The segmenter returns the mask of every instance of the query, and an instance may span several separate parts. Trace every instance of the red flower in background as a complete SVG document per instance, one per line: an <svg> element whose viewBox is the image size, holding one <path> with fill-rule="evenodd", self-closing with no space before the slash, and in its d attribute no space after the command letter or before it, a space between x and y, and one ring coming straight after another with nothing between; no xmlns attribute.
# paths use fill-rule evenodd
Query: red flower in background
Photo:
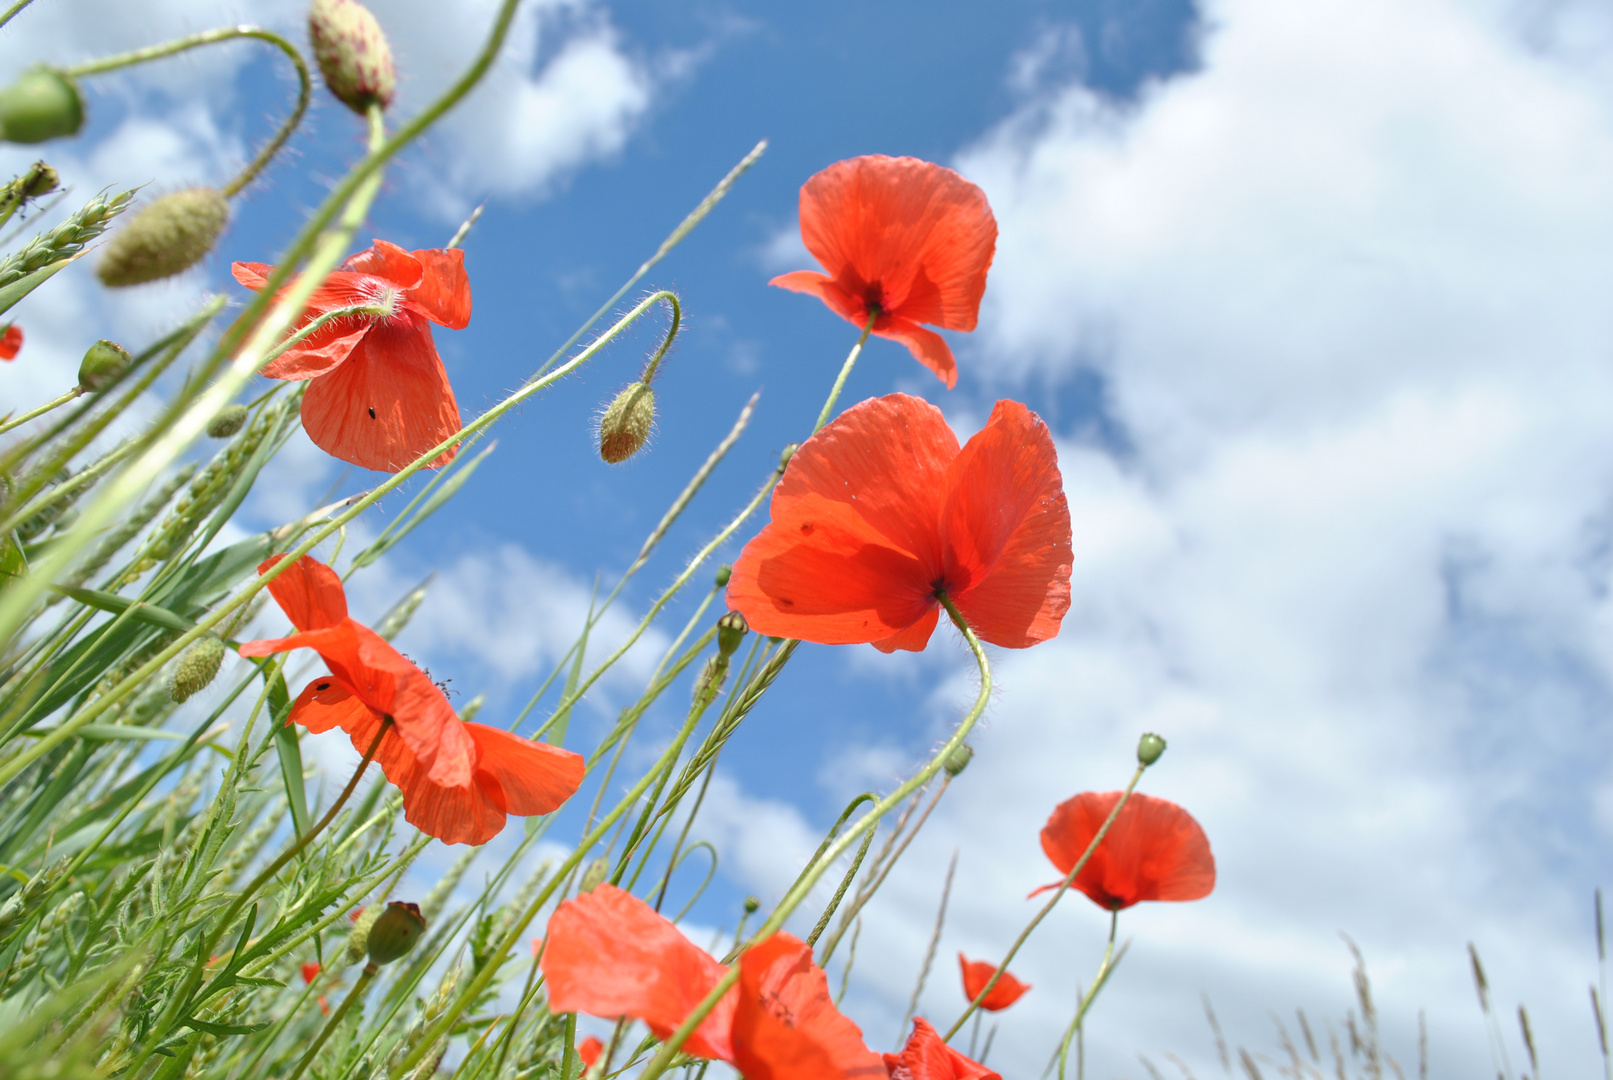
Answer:
<svg viewBox="0 0 1613 1080"><path fill-rule="evenodd" d="M461 249L408 251L378 239L369 250L352 255L316 289L296 326L301 327L330 310L356 306L389 307L391 314L336 319L268 364L261 373L270 378L310 382L301 405L302 424L313 442L334 456L365 468L394 473L461 428L455 397L431 335L431 322L456 330L467 326L471 313L471 297ZM231 269L238 282L260 290L274 268L264 264L236 262ZM429 463L433 468L453 460L452 448Z"/></svg>
<svg viewBox="0 0 1613 1080"><path fill-rule="evenodd" d="M1055 636L1068 606L1072 532L1055 450L1047 425L1020 403L999 400L988 422L961 450L939 409L917 397L897 394L856 404L797 449L771 500L771 523L745 547L733 568L727 599L759 633L829 644L871 643L883 651L924 649L939 619L938 590L945 590L983 640L1005 647L1024 648Z"/></svg>
<svg viewBox="0 0 1613 1080"><path fill-rule="evenodd" d="M1072 884L1106 910L1118 910L1142 901L1192 901L1209 895L1215 885L1215 864L1205 832L1193 817L1175 803L1141 794L1132 794L1113 825ZM1121 792L1099 793L1087 792L1058 805L1041 832L1042 847L1050 860L1063 874L1068 875L1121 797ZM1057 883L1037 889L1036 893L1057 887Z"/></svg>
<svg viewBox="0 0 1613 1080"><path fill-rule="evenodd" d="M1006 970L991 991L981 1002L979 1007L988 1011L999 1011L1013 1004L1031 988L1030 984L1023 983ZM966 998L972 1002L987 984L997 969L989 963L967 960L961 951L958 956L961 970L963 987Z"/></svg>
<svg viewBox="0 0 1613 1080"><path fill-rule="evenodd" d="M15 323L5 324L4 330L0 332L0 360L11 361L17 356L24 342L24 335L22 329Z"/></svg>
<svg viewBox="0 0 1613 1080"><path fill-rule="evenodd" d="M802 188L798 207L803 244L828 273L797 271L774 278L769 284L815 295L860 330L877 307L872 333L901 342L950 389L956 382L956 365L950 348L939 335L918 325L924 323L960 331L974 330L998 229L983 191L950 169L914 158L870 155L839 162L811 177Z"/></svg>
<svg viewBox="0 0 1613 1080"><path fill-rule="evenodd" d="M951 1048L924 1018L915 1017L913 1033L899 1055L885 1054L883 1059L891 1080L1001 1080L1000 1075Z"/></svg>
<svg viewBox="0 0 1613 1080"><path fill-rule="evenodd" d="M667 1039L729 970L687 939L671 922L625 891L605 884L560 905L548 923L548 941L541 962L554 1013L578 1011L609 1018L627 1016L644 1021L658 1038ZM834 1007L823 971L812 964L810 947L782 932L753 947L740 958L741 979L694 1030L682 1048L697 1057L718 1058L735 1065L748 1080L831 1080L836 1077L884 1077L882 1060L866 1048L858 1028Z"/></svg>
<svg viewBox="0 0 1613 1080"><path fill-rule="evenodd" d="M375 757L388 779L402 791L406 821L446 843L484 844L503 828L507 814L538 815L557 809L581 785L585 760L578 754L479 724L460 721L441 690L428 676L373 631L349 618L341 580L329 567L305 556L270 582L268 590L299 632L289 638L248 642L238 649L242 656L264 656L303 647L314 648L332 671L312 681L296 698L288 720L317 733L341 727L359 752L367 752L389 717L397 737L384 738ZM275 556L259 566L261 574L284 556Z"/></svg>
<svg viewBox="0 0 1613 1080"><path fill-rule="evenodd" d="M594 1036L589 1036L576 1046L577 1053L582 1062L584 1070L592 1068L604 1049L604 1044L600 1039Z"/></svg>
<svg viewBox="0 0 1613 1080"><path fill-rule="evenodd" d="M306 986L311 984L321 971L321 967L318 963L312 962L301 964L301 976Z"/></svg>

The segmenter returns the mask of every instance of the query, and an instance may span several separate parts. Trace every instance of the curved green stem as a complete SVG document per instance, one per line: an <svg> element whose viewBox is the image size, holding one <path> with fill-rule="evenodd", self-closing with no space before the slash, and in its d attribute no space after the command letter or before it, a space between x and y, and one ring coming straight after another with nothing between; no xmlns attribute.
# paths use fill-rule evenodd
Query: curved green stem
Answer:
<svg viewBox="0 0 1613 1080"><path fill-rule="evenodd" d="M239 175L221 190L226 199L232 197L249 184L269 163L299 126L311 99L311 79L306 63L297 49L283 37L260 27L242 25L203 32L158 45L119 54L64 69L62 74L74 78L99 73L171 56L193 48L241 38L254 38L272 44L286 54L294 66L299 80L298 98L292 112L274 137L242 171Z"/></svg>
<svg viewBox="0 0 1613 1080"><path fill-rule="evenodd" d="M1118 921L1118 907L1111 910L1111 924L1102 961L1091 985L1083 993L1076 1012L1062 1038L1056 1056L1058 1066L1059 1080L1065 1080L1065 1076L1069 1045L1081 1027L1085 1016L1109 977L1117 960L1115 953L1115 944ZM1078 1066L1078 1075L1083 1071Z"/></svg>
<svg viewBox="0 0 1613 1080"><path fill-rule="evenodd" d="M666 302L671 312L670 324L663 341L647 363L639 380L647 385L651 383L663 358L671 347L679 331L681 320L681 306L676 294L669 291L665 293Z"/></svg>
<svg viewBox="0 0 1613 1080"><path fill-rule="evenodd" d="M17 0L2 14L0 14L0 27L3 27L11 21L14 17L31 4L34 0Z"/></svg>
<svg viewBox="0 0 1613 1080"><path fill-rule="evenodd" d="M78 398L85 392L81 387L76 386L65 394L30 411L20 416L0 422L0 435L5 433Z"/></svg>
<svg viewBox="0 0 1613 1080"><path fill-rule="evenodd" d="M823 427L829 420L835 405L855 365L876 321L881 313L876 305L871 311L860 336L845 360L813 429L814 434Z"/></svg>
<svg viewBox="0 0 1613 1080"><path fill-rule="evenodd" d="M380 970L373 961L366 964L356 982L334 1012L328 1018L315 1039L286 1080L299 1080L325 1043L338 1027L354 1004L368 988L371 982Z"/></svg>

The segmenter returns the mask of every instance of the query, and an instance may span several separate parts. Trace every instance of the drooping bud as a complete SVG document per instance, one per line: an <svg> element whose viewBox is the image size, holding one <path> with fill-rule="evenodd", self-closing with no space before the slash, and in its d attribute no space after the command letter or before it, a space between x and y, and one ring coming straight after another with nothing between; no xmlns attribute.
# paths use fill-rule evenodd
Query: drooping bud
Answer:
<svg viewBox="0 0 1613 1080"><path fill-rule="evenodd" d="M98 392L113 384L134 363L131 354L119 344L103 339L93 344L85 353L78 373L79 387L85 392Z"/></svg>
<svg viewBox="0 0 1613 1080"><path fill-rule="evenodd" d="M602 856L591 861L584 871L579 886L579 894L592 892L599 885L604 882L609 870L609 861Z"/></svg>
<svg viewBox="0 0 1613 1080"><path fill-rule="evenodd" d="M719 566L715 576L715 582L717 589L725 588L731 578L732 570L732 566L728 564L724 564Z"/></svg>
<svg viewBox="0 0 1613 1080"><path fill-rule="evenodd" d="M378 965L385 965L402 957L411 951L425 931L427 924L417 905L411 902L390 901L370 928L367 941L369 962Z"/></svg>
<svg viewBox="0 0 1613 1080"><path fill-rule="evenodd" d="M948 756L944 764L945 771L952 777L956 777L964 771L972 760L974 752L968 744L964 743L956 747Z"/></svg>
<svg viewBox="0 0 1613 1080"><path fill-rule="evenodd" d="M370 931L379 919L384 910L380 903L373 903L355 912L356 917L343 953L343 966L351 966L367 958Z"/></svg>
<svg viewBox="0 0 1613 1080"><path fill-rule="evenodd" d="M742 614L736 611L730 611L719 620L717 634L719 652L724 658L731 657L738 648L749 629L748 624Z"/></svg>
<svg viewBox="0 0 1613 1080"><path fill-rule="evenodd" d="M637 382L622 391L607 407L600 418L598 432L598 446L600 455L606 463L616 464L627 460L643 448L652 430L655 417L655 394L650 384Z"/></svg>
<svg viewBox="0 0 1613 1080"><path fill-rule="evenodd" d="M245 424L248 414L247 407L238 403L233 403L220 410L207 425L206 432L208 436L217 439L227 438L237 433Z"/></svg>
<svg viewBox="0 0 1613 1080"><path fill-rule="evenodd" d="M218 674L226 650L223 640L211 634L198 639L179 659L170 679L169 690L171 699L176 703L182 703L208 686Z"/></svg>
<svg viewBox="0 0 1613 1080"><path fill-rule="evenodd" d="M84 123L83 102L75 83L63 73L44 67L36 67L26 72L12 84L0 91L0 138L14 143L37 143L53 138L76 134Z"/></svg>
<svg viewBox="0 0 1613 1080"><path fill-rule="evenodd" d="M328 89L342 102L362 116L373 103L387 108L395 94L396 75L390 46L373 13L355 0L313 0L308 15L310 42Z"/></svg>
<svg viewBox="0 0 1613 1080"><path fill-rule="evenodd" d="M194 265L212 250L228 221L229 211L224 195L212 187L199 186L164 195L142 209L112 237L96 271L103 284L112 287L125 287L169 277Z"/></svg>
<svg viewBox="0 0 1613 1080"><path fill-rule="evenodd" d="M779 467L782 470L786 468L794 454L799 448L799 443L792 443L787 445L782 450L780 454Z"/></svg>
<svg viewBox="0 0 1613 1080"><path fill-rule="evenodd" d="M1165 740L1157 734L1147 733L1141 737L1138 745L1137 754L1139 762L1144 766L1150 766L1157 762L1164 752L1167 745Z"/></svg>

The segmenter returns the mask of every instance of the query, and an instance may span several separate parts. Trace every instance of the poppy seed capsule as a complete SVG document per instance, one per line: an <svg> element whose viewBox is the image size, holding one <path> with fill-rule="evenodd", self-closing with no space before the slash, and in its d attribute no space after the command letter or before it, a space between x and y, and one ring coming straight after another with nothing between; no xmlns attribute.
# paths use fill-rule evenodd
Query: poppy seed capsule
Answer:
<svg viewBox="0 0 1613 1080"><path fill-rule="evenodd" d="M760 900L754 896L747 896L744 901L744 910L746 914L753 914L760 908Z"/></svg>
<svg viewBox="0 0 1613 1080"><path fill-rule="evenodd" d="M78 374L79 388L86 392L99 392L117 381L133 362L132 356L119 344L103 339L94 344L85 352Z"/></svg>
<svg viewBox="0 0 1613 1080"><path fill-rule="evenodd" d="M950 753L944 763L945 770L949 776L956 777L964 771L972 760L975 751L966 743L958 746Z"/></svg>
<svg viewBox="0 0 1613 1080"><path fill-rule="evenodd" d="M310 42L328 89L342 102L363 116L373 103L387 108L394 96L396 80L395 68L389 44L375 16L363 5L352 0L315 0L309 7L308 21Z"/></svg>
<svg viewBox="0 0 1613 1080"><path fill-rule="evenodd" d="M593 892L600 884L604 882L609 868L608 860L602 856L592 860L583 873L579 886L579 894Z"/></svg>
<svg viewBox="0 0 1613 1080"><path fill-rule="evenodd" d="M649 383L637 382L626 388L607 406L599 422L598 439L600 456L607 463L616 464L627 460L643 448L651 432L655 417L655 394Z"/></svg>
<svg viewBox="0 0 1613 1080"><path fill-rule="evenodd" d="M208 436L217 439L227 438L237 433L244 426L248 413L246 407L238 402L221 409L207 425L206 432Z"/></svg>
<svg viewBox="0 0 1613 1080"><path fill-rule="evenodd" d="M724 564L718 567L715 577L715 583L717 588L725 588L731 578L732 568L730 564Z"/></svg>
<svg viewBox="0 0 1613 1080"><path fill-rule="evenodd" d="M182 703L208 686L214 679L220 669L225 651L224 643L217 636L207 635L196 641L180 658L171 676L169 687L170 698L176 703Z"/></svg>
<svg viewBox="0 0 1613 1080"><path fill-rule="evenodd" d="M26 71L18 80L0 92L0 138L14 143L37 143L53 138L76 134L84 123L83 103L75 83L62 73L43 66Z"/></svg>
<svg viewBox="0 0 1613 1080"><path fill-rule="evenodd" d="M123 228L114 234L96 270L102 283L110 287L125 287L169 277L194 265L211 251L228 221L229 211L225 197L215 188L200 186L163 195L136 214Z"/></svg>
<svg viewBox="0 0 1613 1080"><path fill-rule="evenodd" d="M730 611L721 618L717 625L717 636L719 652L724 658L731 657L738 648L749 628L744 616L736 611Z"/></svg>
<svg viewBox="0 0 1613 1080"><path fill-rule="evenodd" d="M384 910L379 903L369 905L358 912L345 947L343 958L344 966L351 966L367 958L370 932Z"/></svg>
<svg viewBox="0 0 1613 1080"><path fill-rule="evenodd" d="M411 902L390 901L370 928L367 943L369 962L378 965L385 965L402 957L411 951L426 929L426 921L417 905Z"/></svg>
<svg viewBox="0 0 1613 1080"><path fill-rule="evenodd" d="M1140 739L1137 752L1139 763L1145 767L1150 766L1157 762L1164 752L1167 745L1165 740L1156 734L1146 733Z"/></svg>

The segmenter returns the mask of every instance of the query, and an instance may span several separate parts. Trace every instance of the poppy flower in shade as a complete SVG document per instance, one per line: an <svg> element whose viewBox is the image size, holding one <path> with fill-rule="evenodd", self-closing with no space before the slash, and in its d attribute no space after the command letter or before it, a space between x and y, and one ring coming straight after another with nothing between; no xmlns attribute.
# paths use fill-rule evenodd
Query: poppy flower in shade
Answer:
<svg viewBox="0 0 1613 1080"><path fill-rule="evenodd" d="M914 1030L900 1054L884 1054L883 1059L891 1080L1001 1080L1000 1075L953 1049L942 1040L934 1027L921 1017L915 1017Z"/></svg>
<svg viewBox="0 0 1613 1080"><path fill-rule="evenodd" d="M1071 527L1054 445L1046 425L1022 404L999 400L986 425L961 448L938 408L917 397L895 394L857 404L820 430L795 452L771 500L771 523L748 544L733 567L726 599L758 633L828 644L871 643L883 651L924 649L937 623L943 589L983 640L1005 647L1023 648L1055 636L1070 602Z"/></svg>
<svg viewBox="0 0 1613 1080"><path fill-rule="evenodd" d="M0 360L11 361L17 356L24 342L24 335L22 329L14 323L9 323L0 332Z"/></svg>
<svg viewBox="0 0 1613 1080"><path fill-rule="evenodd" d="M915 358L951 388L957 379L954 357L943 337L918 325L923 322L950 330L973 331L994 252L998 227L982 189L950 169L914 158L871 155L840 161L810 178L800 192L799 213L803 244L827 272L797 271L774 278L769 284L818 296L833 310L861 329L877 309L871 333L905 344Z"/></svg>
<svg viewBox="0 0 1613 1080"><path fill-rule="evenodd" d="M576 1051L582 1062L584 1070L592 1068L604 1049L604 1044L600 1039L594 1036L589 1036L576 1046Z"/></svg>
<svg viewBox="0 0 1613 1080"><path fill-rule="evenodd" d="M1031 988L1030 984L1023 983L1006 970L991 991L980 1003L979 1007L988 1011L999 1011L1013 1004ZM969 961L960 951L959 956L963 988L966 999L972 1002L987 984L997 969L987 962Z"/></svg>
<svg viewBox="0 0 1613 1080"><path fill-rule="evenodd" d="M550 992L550 1009L556 1013L578 1011L602 1017L628 1016L644 1021L658 1038L667 1039L729 970L687 939L671 922L625 891L604 884L560 905L548 923L548 943L540 963ZM837 1077L877 1079L886 1075L880 1057L865 1047L859 1029L833 1006L824 972L813 963L809 946L782 932L751 948L740 959L741 978L691 1034L682 1049L695 1056L722 1059L736 1066L747 1080L820 1080Z"/></svg>
<svg viewBox="0 0 1613 1080"><path fill-rule="evenodd" d="M301 964L301 975L302 979L306 985L311 984L321 971L321 967L318 963L312 962Z"/></svg>
<svg viewBox="0 0 1613 1080"><path fill-rule="evenodd" d="M390 313L336 319L267 364L261 373L269 378L310 382L301 404L302 424L313 442L337 458L372 470L396 472L461 428L455 397L432 337L431 323L462 330L471 318L471 297L461 249L408 251L378 239L370 249L351 256L315 290L296 326L301 327L328 311L355 306L380 306ZM260 263L235 262L231 269L238 283L260 290L274 268ZM452 448L431 461L430 468L446 464L456 455Z"/></svg>
<svg viewBox="0 0 1613 1080"><path fill-rule="evenodd" d="M1118 910L1143 901L1192 901L1209 895L1215 884L1215 862L1204 830L1188 812L1170 801L1134 793L1072 885L1107 910ZM1067 876L1121 797L1121 792L1097 793L1087 792L1058 805L1041 832L1041 844L1051 863ZM1038 889L1038 893L1058 886L1056 882Z"/></svg>
<svg viewBox="0 0 1613 1080"><path fill-rule="evenodd" d="M241 656L256 657L306 647L317 651L332 672L309 683L293 702L288 722L301 724L316 733L340 727L360 753L367 752L389 718L393 729L381 741L375 756L388 780L401 790L406 821L446 843L484 844L501 830L508 814L534 815L552 812L576 791L584 775L584 759L578 754L479 724L460 721L440 688L427 675L373 631L349 618L341 580L330 568L306 555L269 583L269 590L298 632L289 638L248 642L239 648ZM275 556L259 566L260 574L275 565L283 556Z"/></svg>

